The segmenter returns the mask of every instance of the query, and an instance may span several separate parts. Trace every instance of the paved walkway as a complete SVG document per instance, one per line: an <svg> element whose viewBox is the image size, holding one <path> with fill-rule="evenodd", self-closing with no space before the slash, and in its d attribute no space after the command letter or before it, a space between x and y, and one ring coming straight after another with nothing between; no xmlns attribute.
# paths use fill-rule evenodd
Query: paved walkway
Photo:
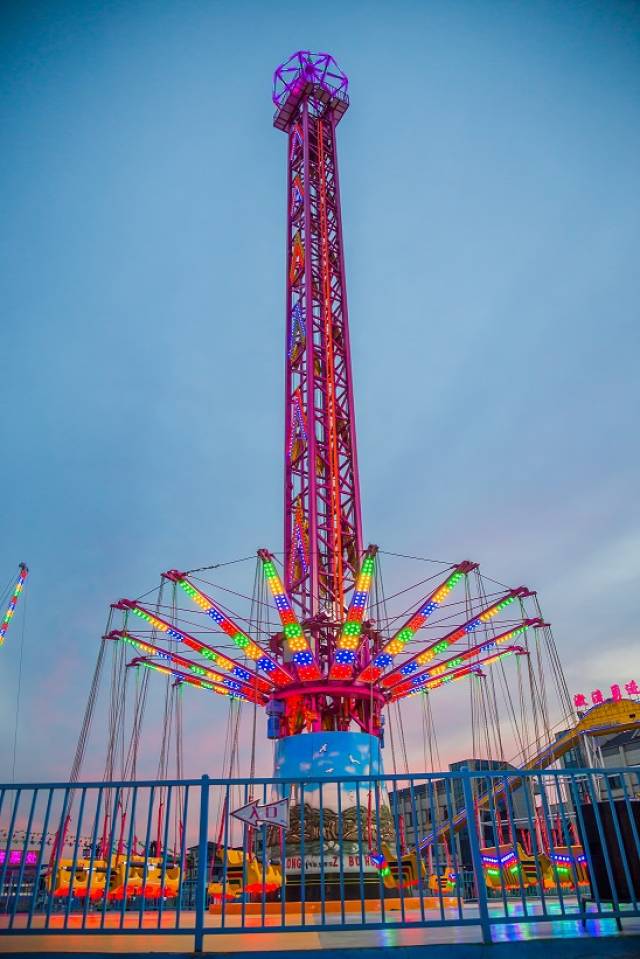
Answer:
<svg viewBox="0 0 640 959"><path fill-rule="evenodd" d="M358 950L358 959L379 959L386 953L390 959L417 959L416 951L425 959L554 959L619 959L640 959L640 917L625 918L623 934L617 934L614 920L589 920L586 932L578 920L518 922L493 927L494 946L483 946L478 925L430 927L406 924L397 928L319 930L317 917L308 917L309 929L304 931L263 930L260 918L246 919L242 928L239 917L228 920L228 928L238 927L239 932L217 932L206 937L205 950L213 954L233 953L234 959L254 959L257 952L268 952L266 959L291 959L291 954L305 952L308 959L352 959L354 950ZM98 935L89 932L100 922L100 916L94 915L86 933L79 935L63 931L63 916L52 917L60 931L26 936L5 936L0 927L0 952L4 955L45 954L99 956L118 954L120 958L154 952L178 956L193 956L193 935L178 935L173 931L174 915L170 911L163 916L163 934L156 931L157 913L146 913L141 934L108 932ZM182 913L180 926L186 931L194 927L194 913ZM138 915L125 913L125 929L138 929ZM120 917L112 912L106 916L108 929L115 929ZM218 917L208 917L210 928L220 924ZM70 928L79 923L80 917L71 917ZM473 918L473 911L465 909L465 918ZM434 915L426 918L436 920L440 915L434 909ZM420 920L417 912L406 919ZM275 917L265 925L276 925Z"/></svg>

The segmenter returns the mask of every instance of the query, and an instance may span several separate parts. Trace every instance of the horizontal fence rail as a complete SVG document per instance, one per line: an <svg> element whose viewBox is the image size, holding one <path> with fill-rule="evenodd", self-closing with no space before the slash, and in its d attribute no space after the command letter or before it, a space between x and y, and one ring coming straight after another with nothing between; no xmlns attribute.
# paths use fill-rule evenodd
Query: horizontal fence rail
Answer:
<svg viewBox="0 0 640 959"><path fill-rule="evenodd" d="M447 773L313 779L214 779L21 785L0 785L0 937L51 934L176 934L190 937L196 950L202 950L205 937L219 933L417 926L477 926L485 943L491 941L491 926L573 920L577 929L593 918L614 920L620 928L625 917L640 915L640 770L635 768L528 771L464 768Z"/></svg>

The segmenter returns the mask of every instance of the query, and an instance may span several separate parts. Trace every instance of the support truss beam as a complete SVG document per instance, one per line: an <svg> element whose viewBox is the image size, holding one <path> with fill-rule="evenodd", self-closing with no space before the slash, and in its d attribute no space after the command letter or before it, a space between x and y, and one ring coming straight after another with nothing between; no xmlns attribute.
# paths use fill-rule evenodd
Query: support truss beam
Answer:
<svg viewBox="0 0 640 959"><path fill-rule="evenodd" d="M424 625L433 612L437 610L462 577L477 568L477 564L467 561L463 561L455 566L445 579L421 602L417 610L409 617L358 676L359 681L374 683L393 662L395 656L402 652L405 646Z"/></svg>
<svg viewBox="0 0 640 959"><path fill-rule="evenodd" d="M441 675L429 679L425 677L423 682L416 686L408 682L402 683L393 689L389 698L391 703L419 693L426 693L452 682L462 679L471 674L483 675L482 671L484 667L488 667L509 655L529 655L524 647L517 645L513 645L500 650L485 658L472 663L458 667Z"/></svg>
<svg viewBox="0 0 640 959"><path fill-rule="evenodd" d="M460 652L453 656L423 671L412 675L410 679L394 687L394 693L399 690L410 689L418 689L428 681L444 675L449 671L461 666L478 656L488 653L512 641L526 633L527 628L538 628L545 625L542 619L535 618L525 620L518 626Z"/></svg>
<svg viewBox="0 0 640 959"><path fill-rule="evenodd" d="M191 582L185 575L176 570L171 570L162 574L164 578L176 583L190 598L197 605L211 618L222 631L228 635L245 656L255 661L258 667L269 675L270 680L278 686L284 685L292 681L293 677L287 669L278 664L276 660L259 645L240 627L206 594Z"/></svg>
<svg viewBox="0 0 640 959"><path fill-rule="evenodd" d="M230 658L213 647L195 637L142 606L135 601L122 599L112 607L131 612L148 623L152 627L176 640L184 643L220 668L232 673L244 681L252 678L252 674L240 663ZM272 684L268 683L268 688L272 689Z"/></svg>
<svg viewBox="0 0 640 959"><path fill-rule="evenodd" d="M525 587L519 587L509 591L496 601L482 610L467 621L432 643L424 649L407 660L400 666L382 677L381 684L386 689L392 688L416 671L421 666L431 661L439 654L443 652L453 644L487 623L517 599L523 598L533 594Z"/></svg>
<svg viewBox="0 0 640 959"><path fill-rule="evenodd" d="M145 658L136 658L129 663L128 667L142 666L146 668L175 678L178 683L182 683L199 688L211 691L219 695L228 697L237 700L248 701L246 696L242 692L229 690L228 688L217 683L210 682L204 679L200 679L189 675L177 669L146 660Z"/></svg>
<svg viewBox="0 0 640 959"><path fill-rule="evenodd" d="M362 645L362 627L364 615L369 600L372 582L375 575L375 566L378 549L377 545L370 545L366 550L349 606L347 616L338 638L329 676L331 680L347 680L353 677L355 664L358 652Z"/></svg>
<svg viewBox="0 0 640 959"><path fill-rule="evenodd" d="M239 691L248 699L264 705L268 699L264 694L265 690L270 691L272 687L257 676L250 676L250 681L244 681L230 677L194 662L176 653L157 646L126 631L113 630L105 638L123 642L137 650L146 656L153 656L170 663L179 668L188 670L197 677L226 687L232 692Z"/></svg>
<svg viewBox="0 0 640 959"><path fill-rule="evenodd" d="M262 549L257 552L263 564L263 574L274 601L275 606L282 625L285 644L297 671L298 679L302 682L318 680L322 675L316 659L299 621L292 608L291 603L276 569L273 556L266 549Z"/></svg>

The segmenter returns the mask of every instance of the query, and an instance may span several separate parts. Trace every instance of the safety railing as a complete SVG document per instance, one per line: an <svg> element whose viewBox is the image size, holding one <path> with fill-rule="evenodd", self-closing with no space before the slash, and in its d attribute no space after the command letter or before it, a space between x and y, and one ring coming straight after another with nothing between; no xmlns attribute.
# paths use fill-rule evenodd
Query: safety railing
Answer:
<svg viewBox="0 0 640 959"><path fill-rule="evenodd" d="M493 926L568 921L589 930L591 919L621 921L640 914L640 770L635 768L520 771L510 768L462 769L456 772L328 779L183 780L0 786L0 937L68 934L178 935L190 938L196 951L202 950L205 937L221 933L430 926L476 926L484 942L491 942Z"/></svg>

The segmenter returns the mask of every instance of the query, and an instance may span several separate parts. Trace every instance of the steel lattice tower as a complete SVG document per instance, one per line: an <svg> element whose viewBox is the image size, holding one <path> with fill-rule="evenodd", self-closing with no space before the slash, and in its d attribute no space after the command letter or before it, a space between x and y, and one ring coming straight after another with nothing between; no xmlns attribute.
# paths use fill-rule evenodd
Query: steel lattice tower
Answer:
<svg viewBox="0 0 640 959"><path fill-rule="evenodd" d="M348 107L347 80L331 56L300 51L279 67L274 76L275 127L288 134L287 258L284 531L286 588L302 619L308 622L320 616L339 621L344 611L346 594L354 587L363 551L360 498L339 187L336 128Z"/></svg>

